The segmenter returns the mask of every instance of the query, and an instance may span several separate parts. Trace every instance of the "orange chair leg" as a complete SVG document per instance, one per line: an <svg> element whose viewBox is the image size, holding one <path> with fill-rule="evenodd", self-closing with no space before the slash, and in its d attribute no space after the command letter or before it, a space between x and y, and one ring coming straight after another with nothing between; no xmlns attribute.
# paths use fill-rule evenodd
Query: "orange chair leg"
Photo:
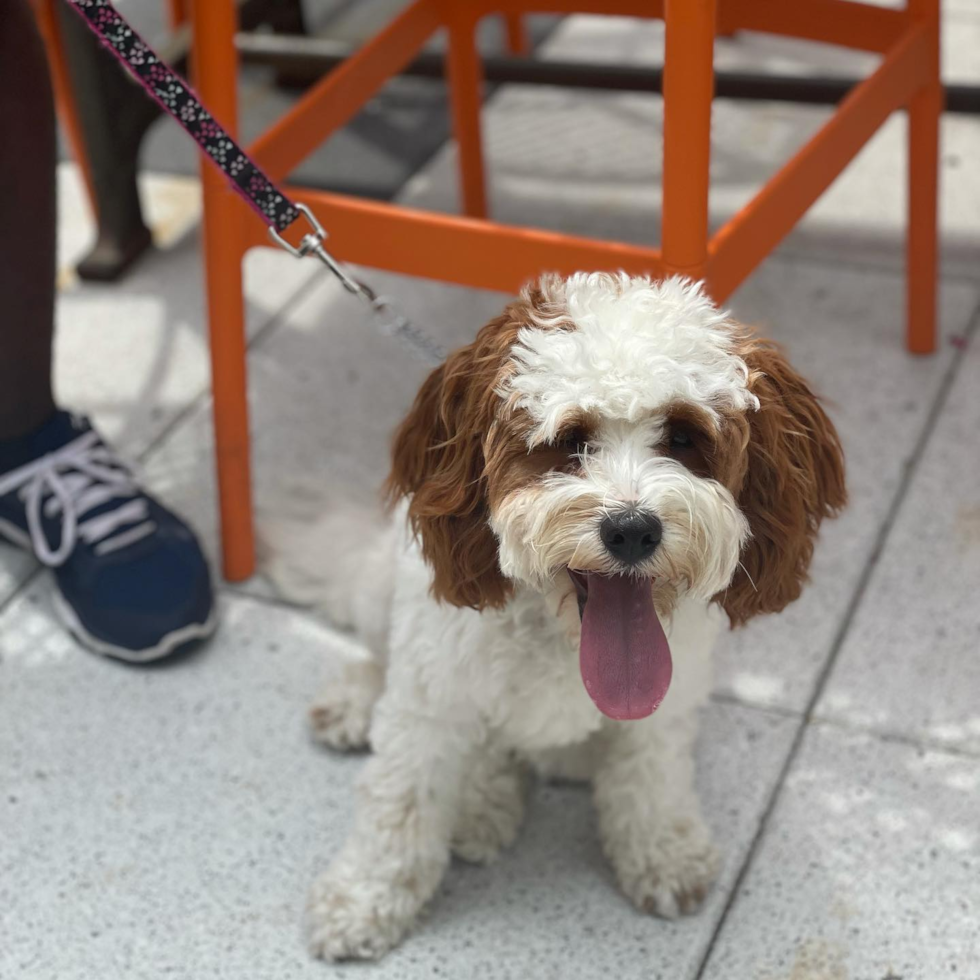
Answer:
<svg viewBox="0 0 980 980"><path fill-rule="evenodd" d="M180 26L187 20L187 7L190 0L168 0L169 23L172 30Z"/></svg>
<svg viewBox="0 0 980 980"><path fill-rule="evenodd" d="M737 10L729 0L718 0L716 11L716 24L715 31L716 37L731 39L735 37L738 31Z"/></svg>
<svg viewBox="0 0 980 980"><path fill-rule="evenodd" d="M937 0L912 0L909 4L910 15L929 24L933 49L931 71L935 81L915 95L908 105L908 215L906 272L907 278L907 348L911 353L928 354L936 349L937 321L938 235L938 178L939 132L944 98L939 72L939 5Z"/></svg>
<svg viewBox="0 0 980 980"><path fill-rule="evenodd" d="M662 227L662 248L665 267L668 271L698 279L703 277L707 261L711 107L713 94L713 47L715 31L715 0L667 0L664 12L666 43L663 83L664 111L664 141Z"/></svg>
<svg viewBox="0 0 980 980"><path fill-rule="evenodd" d="M462 210L467 216L480 218L486 217L487 207L480 119L482 87L482 66L476 44L476 20L461 2L446 5L448 33L447 69L450 91L453 127L457 145Z"/></svg>
<svg viewBox="0 0 980 980"><path fill-rule="evenodd" d="M920 354L932 353L936 349L937 317L938 238L938 163L940 122L943 106L943 90L933 87L918 93L909 104L908 119L909 168L907 251L907 345L910 352Z"/></svg>
<svg viewBox="0 0 980 980"><path fill-rule="evenodd" d="M254 573L255 561L251 487L244 309L242 278L243 204L209 163L201 161L204 202L204 243L213 390L215 443L224 577L230 581L241 581ZM236 27L236 5L230 0L212 0L192 4L196 82L204 102L233 135L237 127L236 66L234 35Z"/></svg>
<svg viewBox="0 0 980 980"><path fill-rule="evenodd" d="M530 44L523 15L516 13L504 14L504 24L506 32L507 51L515 57L526 57L530 51Z"/></svg>
<svg viewBox="0 0 980 980"><path fill-rule="evenodd" d="M72 83L68 73L68 64L56 4L60 4L62 0L35 0L34 10L38 25L45 43L59 120L64 129L75 160L80 170L93 216L98 218L98 208L93 176L80 117Z"/></svg>

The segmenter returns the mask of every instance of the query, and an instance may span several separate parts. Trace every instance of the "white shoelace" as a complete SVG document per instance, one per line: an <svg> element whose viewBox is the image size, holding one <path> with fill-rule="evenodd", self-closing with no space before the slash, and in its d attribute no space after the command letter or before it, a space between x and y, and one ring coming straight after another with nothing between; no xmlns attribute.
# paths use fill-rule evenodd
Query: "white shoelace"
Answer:
<svg viewBox="0 0 980 980"><path fill-rule="evenodd" d="M149 517L149 506L126 467L110 449L100 443L96 432L90 431L60 449L0 477L0 497L14 491L25 504L30 546L39 560L48 566L57 567L64 563L72 553L79 538L87 544L94 545L96 554L102 555L126 546L152 533L157 526ZM61 538L57 547L52 547L44 531L42 515L49 518L62 514ZM97 507L116 499L123 501L117 507L80 522L82 517ZM125 530L111 536L125 526Z"/></svg>

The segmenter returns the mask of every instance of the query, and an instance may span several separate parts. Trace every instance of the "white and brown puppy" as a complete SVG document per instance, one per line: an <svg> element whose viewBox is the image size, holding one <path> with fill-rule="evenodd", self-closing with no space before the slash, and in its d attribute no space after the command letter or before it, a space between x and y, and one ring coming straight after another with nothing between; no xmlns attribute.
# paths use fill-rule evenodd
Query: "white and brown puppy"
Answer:
<svg viewBox="0 0 980 980"><path fill-rule="evenodd" d="M370 743L374 751L359 783L356 822L345 846L314 887L309 906L312 949L326 958L378 957L401 939L438 886L451 855L485 862L514 839L522 816L522 765L592 779L602 842L626 895L644 911L670 917L695 909L714 879L718 861L692 785L697 709L710 692L710 650L725 614L733 625L782 608L801 593L820 521L845 503L844 468L838 436L814 395L777 347L729 319L691 281L580 274L542 279L429 376L396 436L389 494L397 504L392 522L335 516L280 560L279 580L319 591L328 612L359 629L373 658L351 666L321 697L312 717L321 739L339 747Z"/></svg>

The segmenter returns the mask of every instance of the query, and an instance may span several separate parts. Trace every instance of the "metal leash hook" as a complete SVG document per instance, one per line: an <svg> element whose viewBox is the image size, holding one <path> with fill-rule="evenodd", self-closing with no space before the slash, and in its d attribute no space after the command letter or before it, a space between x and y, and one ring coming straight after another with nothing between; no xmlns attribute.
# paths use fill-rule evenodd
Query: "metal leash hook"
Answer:
<svg viewBox="0 0 980 980"><path fill-rule="evenodd" d="M298 259L313 255L320 259L339 280L346 290L368 304L379 328L384 335L402 338L421 359L431 364L439 364L445 359L446 353L441 346L416 327L403 315L394 310L389 300L374 293L368 286L352 277L340 262L327 251L323 244L328 234L311 210L304 204L296 203L295 207L311 225L312 230L303 237L298 246L292 246L273 226L269 227L270 238L278 245Z"/></svg>
<svg viewBox="0 0 980 980"><path fill-rule="evenodd" d="M353 279L333 256L324 248L323 243L328 236L326 231L311 210L304 204L298 203L294 206L308 221L313 230L305 235L298 246L291 245L273 226L269 226L269 234L273 241L295 257L302 258L312 254L321 260L341 282L348 291L363 298L369 302L373 302L374 294L367 287Z"/></svg>

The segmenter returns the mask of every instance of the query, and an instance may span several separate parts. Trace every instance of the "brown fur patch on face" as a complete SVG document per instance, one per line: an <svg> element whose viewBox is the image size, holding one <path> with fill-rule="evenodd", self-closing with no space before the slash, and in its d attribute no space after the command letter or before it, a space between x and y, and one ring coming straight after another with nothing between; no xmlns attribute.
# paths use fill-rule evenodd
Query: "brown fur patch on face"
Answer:
<svg viewBox="0 0 980 980"><path fill-rule="evenodd" d="M697 476L716 480L736 496L743 483L747 461L745 451L749 438L749 425L743 412L723 412L713 415L702 407L688 402L674 402L665 409L666 418L664 439L660 451L676 460Z"/></svg>
<svg viewBox="0 0 980 980"><path fill-rule="evenodd" d="M680 463L697 476L717 478L714 473L716 458L718 427L711 414L699 406L678 400L665 408L665 429L660 451Z"/></svg>
<svg viewBox="0 0 980 980"><path fill-rule="evenodd" d="M799 596L806 578L819 526L825 517L835 516L846 503L845 470L842 448L836 430L815 395L778 346L745 330L739 337L738 352L750 368L749 386L760 402L760 410L730 420L727 428L733 452L728 485L749 523L752 537L741 556L741 563L728 589L718 597L734 626L762 613L779 611ZM744 452L733 453L738 442L744 442Z"/></svg>
<svg viewBox="0 0 980 980"><path fill-rule="evenodd" d="M486 442L486 473L489 505L492 511L511 493L523 489L550 472L575 473L581 468L581 454L587 451L587 446L596 425L595 420L586 413L572 413L560 424L557 437L553 443L542 443L529 448L528 439L534 425L524 411L505 409L496 422Z"/></svg>
<svg viewBox="0 0 980 980"><path fill-rule="evenodd" d="M511 352L521 328L532 324L538 329L572 329L567 313L549 296L547 280L539 287L530 287L498 317L481 328L473 342L450 355L444 364L430 374L394 437L391 471L385 489L390 503L409 496L408 516L425 558L434 571L432 595L454 605L479 609L502 606L510 595L510 586L499 570L496 539L489 525L489 497L491 482L505 483L504 474L512 471L520 479L519 452L527 457L527 445L519 440L523 422L498 394L511 368Z"/></svg>

